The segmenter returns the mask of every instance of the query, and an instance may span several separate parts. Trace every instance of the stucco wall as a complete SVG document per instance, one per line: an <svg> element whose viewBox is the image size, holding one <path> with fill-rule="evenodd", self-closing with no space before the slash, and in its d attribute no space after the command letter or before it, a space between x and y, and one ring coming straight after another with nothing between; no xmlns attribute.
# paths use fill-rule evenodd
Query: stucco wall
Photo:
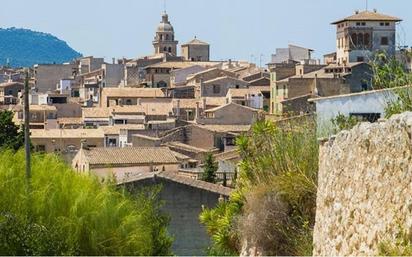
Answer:
<svg viewBox="0 0 412 257"><path fill-rule="evenodd" d="M172 246L173 253L179 256L207 255L206 250L209 245L210 240L203 225L199 221L199 215L203 206L207 208L213 208L217 203L219 198L218 194L186 185L176 183L159 178L156 178L127 184L127 188L132 192L146 186L158 184L162 184L162 190L160 194L160 200L164 201L163 211L170 217L170 222L168 230L171 235L174 236L174 242Z"/></svg>
<svg viewBox="0 0 412 257"><path fill-rule="evenodd" d="M412 230L412 165L410 165L412 157L412 112L394 116L388 121L374 124L362 123L350 131L344 131L338 134L335 138L321 144L320 149L319 174L317 198L316 223L314 230L314 255L343 256L377 255L379 243L388 240L392 241L400 226L407 231Z"/></svg>

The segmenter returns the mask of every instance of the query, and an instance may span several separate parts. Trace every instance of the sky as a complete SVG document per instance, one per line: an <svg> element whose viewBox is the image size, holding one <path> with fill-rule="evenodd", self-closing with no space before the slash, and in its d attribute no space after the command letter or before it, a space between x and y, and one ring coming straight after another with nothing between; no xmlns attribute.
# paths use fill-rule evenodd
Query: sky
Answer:
<svg viewBox="0 0 412 257"><path fill-rule="evenodd" d="M355 10L366 10L366 0L166 0L166 10L175 31L175 37L181 45L196 37L211 44L211 60L247 60L263 65L269 61L276 48L287 47L288 43L315 49L315 57L320 58L325 54L335 51L335 28L330 23L353 14ZM73 48L86 56L104 57L108 60L125 57L130 58L152 54L153 50L152 42L165 5L163 0L23 0L19 1L0 1L0 27L5 28L11 27L24 28L50 33L65 41ZM368 0L369 11L376 8L379 12L398 17L404 20L398 27L398 44L412 46L412 0Z"/></svg>

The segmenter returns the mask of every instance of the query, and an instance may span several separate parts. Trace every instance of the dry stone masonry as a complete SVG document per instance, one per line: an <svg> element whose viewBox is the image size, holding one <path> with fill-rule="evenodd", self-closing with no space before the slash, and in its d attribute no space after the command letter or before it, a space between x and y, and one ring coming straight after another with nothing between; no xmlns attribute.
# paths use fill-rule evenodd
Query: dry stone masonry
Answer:
<svg viewBox="0 0 412 257"><path fill-rule="evenodd" d="M365 123L358 125L350 131L343 131L334 138L322 143L320 147L320 160L317 202L316 222L314 232L314 255L347 256L374 255L378 254L378 244L386 240L393 240L400 227L408 231L412 231L412 113L410 112L394 116L389 120L373 124Z"/></svg>

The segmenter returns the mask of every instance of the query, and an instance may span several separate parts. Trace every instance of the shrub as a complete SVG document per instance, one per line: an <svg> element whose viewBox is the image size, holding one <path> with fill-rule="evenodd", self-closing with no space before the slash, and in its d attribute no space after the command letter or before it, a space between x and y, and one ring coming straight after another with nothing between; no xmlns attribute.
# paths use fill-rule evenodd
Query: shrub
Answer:
<svg viewBox="0 0 412 257"><path fill-rule="evenodd" d="M333 131L335 134L343 130L349 130L353 128L359 121L358 119L352 116L346 116L340 113L339 113L335 118L331 119L334 129Z"/></svg>
<svg viewBox="0 0 412 257"><path fill-rule="evenodd" d="M227 254L239 253L242 239L250 235L254 241L262 242L258 239L269 235L271 239L263 242L265 247L262 254L278 255L282 254L293 255L312 255L312 230L315 219L318 160L318 144L315 129L310 123L301 125L293 124L282 129L269 122L258 122L253 127L250 133L237 139L237 145L242 159L239 176L237 179L235 192L231 196L229 201L221 204L215 209L206 209L201 216L201 221L205 224L212 239L211 251L222 255ZM246 222L247 217L259 217L260 213L265 213L272 216L266 219L255 218ZM276 206L280 208L278 213L266 210L264 206ZM250 231L255 226L262 233L253 235ZM253 203L257 198L261 198L259 202Z"/></svg>
<svg viewBox="0 0 412 257"><path fill-rule="evenodd" d="M116 189L115 185L109 182L102 184L95 178L75 173L54 155L33 155L32 162L32 177L30 184L26 183L25 173L24 154L21 150L16 153L9 151L2 151L0 155L0 255L166 255L170 254L171 239L166 232L167 219L159 211L159 205L156 199L157 190L143 192L133 197Z"/></svg>

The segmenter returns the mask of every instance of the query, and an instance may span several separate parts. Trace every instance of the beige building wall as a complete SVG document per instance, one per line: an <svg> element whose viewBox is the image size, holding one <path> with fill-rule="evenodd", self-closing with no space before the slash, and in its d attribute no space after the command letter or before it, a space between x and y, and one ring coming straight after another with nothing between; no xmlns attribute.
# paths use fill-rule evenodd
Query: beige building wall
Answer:
<svg viewBox="0 0 412 257"><path fill-rule="evenodd" d="M69 148L73 146L76 150L80 149L82 140L86 140L85 143L86 146L100 147L104 147L104 137L100 138L60 138L56 137L56 138L51 137L47 138L41 138L31 137L31 142L36 150L45 151L43 152L49 153L65 151Z"/></svg>
<svg viewBox="0 0 412 257"><path fill-rule="evenodd" d="M183 45L181 48L181 53L185 60L190 61L209 61L210 57L210 46L208 45L192 45L188 44L190 45Z"/></svg>
<svg viewBox="0 0 412 257"><path fill-rule="evenodd" d="M51 91L56 90L56 86L60 81L62 79L68 78L72 76L73 71L77 68L75 64L41 64L34 66L34 72L35 86L38 90L39 93L45 93L51 90Z"/></svg>

